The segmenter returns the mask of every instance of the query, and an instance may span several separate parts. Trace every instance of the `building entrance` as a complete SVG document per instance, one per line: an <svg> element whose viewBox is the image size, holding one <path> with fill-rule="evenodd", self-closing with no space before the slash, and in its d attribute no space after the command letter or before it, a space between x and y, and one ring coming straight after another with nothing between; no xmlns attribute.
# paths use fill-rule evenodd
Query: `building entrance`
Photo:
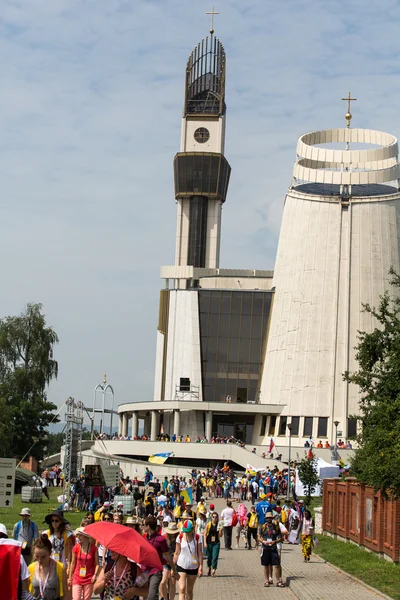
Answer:
<svg viewBox="0 0 400 600"><path fill-rule="evenodd" d="M213 428L212 426L213 436L228 437L232 436L236 439L248 444L252 444L254 417L253 415L229 414L213 414Z"/></svg>

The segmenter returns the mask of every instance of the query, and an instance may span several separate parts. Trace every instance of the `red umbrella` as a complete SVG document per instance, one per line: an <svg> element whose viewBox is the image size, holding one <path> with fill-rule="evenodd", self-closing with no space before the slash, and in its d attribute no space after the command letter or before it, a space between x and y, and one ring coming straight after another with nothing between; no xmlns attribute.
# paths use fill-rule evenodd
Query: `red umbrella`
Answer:
<svg viewBox="0 0 400 600"><path fill-rule="evenodd" d="M158 554L155 548L135 530L122 525L109 522L102 522L98 522L84 527L85 532L107 548L130 559L136 563L151 568L156 568L162 571L162 565Z"/></svg>

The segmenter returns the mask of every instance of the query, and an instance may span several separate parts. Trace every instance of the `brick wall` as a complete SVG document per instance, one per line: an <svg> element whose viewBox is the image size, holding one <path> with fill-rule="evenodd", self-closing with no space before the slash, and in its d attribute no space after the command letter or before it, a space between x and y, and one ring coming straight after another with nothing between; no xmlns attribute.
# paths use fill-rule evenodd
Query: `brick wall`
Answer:
<svg viewBox="0 0 400 600"><path fill-rule="evenodd" d="M30 456L27 461L21 462L20 467L30 470L36 473L38 472L38 462L34 457Z"/></svg>
<svg viewBox="0 0 400 600"><path fill-rule="evenodd" d="M400 562L400 500L394 501L385 499L380 492L375 493L372 487L361 484L351 477L344 481L340 479L325 479L323 489L323 502L322 527L324 532L337 538L341 538L355 543L395 562Z"/></svg>

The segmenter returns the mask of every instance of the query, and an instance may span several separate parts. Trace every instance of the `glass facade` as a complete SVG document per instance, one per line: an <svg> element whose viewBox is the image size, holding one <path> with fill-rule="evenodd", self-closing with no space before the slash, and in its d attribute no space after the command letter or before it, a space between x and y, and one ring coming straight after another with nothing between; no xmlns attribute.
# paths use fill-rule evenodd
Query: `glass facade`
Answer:
<svg viewBox="0 0 400 600"><path fill-rule="evenodd" d="M203 397L205 402L233 402L244 403L257 401L266 333L271 304L272 292L232 290L199 290L199 300L201 353L203 388Z"/></svg>
<svg viewBox="0 0 400 600"><path fill-rule="evenodd" d="M216 198L224 202L226 198L229 182L231 168L223 155L218 153L187 152L187 153L177 153L174 160L175 198L181 198L197 196L203 196Z"/></svg>

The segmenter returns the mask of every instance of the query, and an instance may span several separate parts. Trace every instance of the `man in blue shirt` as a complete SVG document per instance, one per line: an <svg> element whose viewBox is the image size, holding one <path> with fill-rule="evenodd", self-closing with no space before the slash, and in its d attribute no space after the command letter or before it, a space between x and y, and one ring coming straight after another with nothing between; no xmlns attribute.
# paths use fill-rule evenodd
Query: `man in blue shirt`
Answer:
<svg viewBox="0 0 400 600"><path fill-rule="evenodd" d="M258 516L258 523L259 525L263 525L266 521L265 517L266 513L272 513L272 507L270 503L268 502L267 497L264 493L260 495L260 500L256 505L256 512Z"/></svg>

